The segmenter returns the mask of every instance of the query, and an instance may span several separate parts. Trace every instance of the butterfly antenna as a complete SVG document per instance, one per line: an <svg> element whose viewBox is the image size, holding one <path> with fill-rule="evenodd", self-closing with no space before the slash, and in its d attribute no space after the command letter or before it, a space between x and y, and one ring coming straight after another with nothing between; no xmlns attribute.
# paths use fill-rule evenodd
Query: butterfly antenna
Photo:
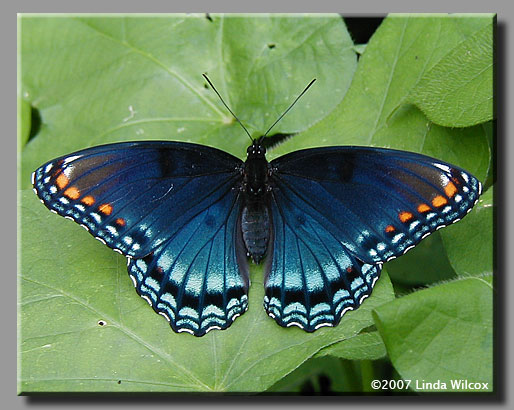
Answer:
<svg viewBox="0 0 514 410"><path fill-rule="evenodd" d="M315 77L298 96L293 102L284 112L269 128L266 132L261 138L264 138L279 121L288 113L295 104L306 92L316 80Z"/></svg>
<svg viewBox="0 0 514 410"><path fill-rule="evenodd" d="M223 104L236 120L241 126L247 134L252 141L253 142L254 140L246 128L234 113L225 102L210 80L204 72L203 76L220 99Z"/></svg>

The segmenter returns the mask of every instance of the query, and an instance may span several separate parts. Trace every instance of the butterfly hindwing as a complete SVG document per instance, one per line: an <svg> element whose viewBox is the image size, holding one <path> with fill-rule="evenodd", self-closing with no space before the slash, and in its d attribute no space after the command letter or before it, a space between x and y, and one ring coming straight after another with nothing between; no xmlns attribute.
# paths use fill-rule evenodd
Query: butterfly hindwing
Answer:
<svg viewBox="0 0 514 410"><path fill-rule="evenodd" d="M381 270L381 265L365 264L349 252L341 242L318 222L316 217L305 212L298 206L300 199L295 194L280 187L275 187L271 206L274 230L274 243L271 263L265 279L265 291L264 306L266 311L282 326L296 325L309 332L313 331L322 326L335 326L346 311L358 308L364 299L369 296Z"/></svg>
<svg viewBox="0 0 514 410"><path fill-rule="evenodd" d="M249 282L247 260L237 260L244 251L235 240L240 203L238 190L230 190L217 202L197 215L179 230L175 235L144 258L130 260L128 266L129 273L134 282L137 292L150 303L156 312L166 317L173 329L177 332L186 331L200 337L213 328L224 329L231 325L236 317L245 312L248 306L247 297Z"/></svg>
<svg viewBox="0 0 514 410"><path fill-rule="evenodd" d="M336 325L345 311L357 308L370 293L384 262L403 254L432 232L462 218L477 201L481 190L480 182L464 170L422 155L391 150L355 147L332 147L297 151L272 161L272 210L274 243L265 283L266 290L265 309L282 326L297 325L311 332L322 325Z"/></svg>
<svg viewBox="0 0 514 410"><path fill-rule="evenodd" d="M200 337L212 328L227 328L247 307L248 274L247 261L239 242L235 241L240 201L241 161L227 153L201 145L172 142L155 141L104 145L80 151L47 163L34 171L33 182L35 192L49 209L80 224L98 239L129 258L128 269L139 294L147 299L157 312L166 316L175 331L188 331Z"/></svg>

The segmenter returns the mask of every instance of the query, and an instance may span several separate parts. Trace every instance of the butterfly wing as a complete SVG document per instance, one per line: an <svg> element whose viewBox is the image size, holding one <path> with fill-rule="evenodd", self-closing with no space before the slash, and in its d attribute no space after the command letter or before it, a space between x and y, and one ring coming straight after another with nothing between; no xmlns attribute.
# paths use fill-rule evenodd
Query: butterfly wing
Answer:
<svg viewBox="0 0 514 410"><path fill-rule="evenodd" d="M247 296L249 285L247 259L241 239L234 241L236 237L240 238L238 227L238 218L240 210L240 203L237 191L231 189L217 202L195 216L172 237L144 258L129 260L128 269L137 291L157 312L165 317L176 332L186 331L200 337L212 329L225 329L240 315L246 311L248 305Z"/></svg>
<svg viewBox="0 0 514 410"><path fill-rule="evenodd" d="M237 256L239 242L235 240L237 215L240 205L239 190L234 188L241 182L241 161L227 153L201 145L173 142L150 141L106 145L91 148L48 162L34 172L33 183L35 192L50 210L75 221L108 246L129 258L129 272L135 283L138 293L146 298L156 311L166 316L176 332L182 329L200 335L213 326L227 327L237 315L245 311L248 276L245 258Z"/></svg>
<svg viewBox="0 0 514 410"><path fill-rule="evenodd" d="M457 221L465 215L477 201L481 190L480 182L470 174L455 166L418 154L376 148L354 147L327 147L294 152L272 161L272 213L274 232L272 258L265 281L266 293L264 309L283 326L297 325L310 332L323 325L336 325L345 311L357 308L370 293L383 263L405 253L433 231Z"/></svg>

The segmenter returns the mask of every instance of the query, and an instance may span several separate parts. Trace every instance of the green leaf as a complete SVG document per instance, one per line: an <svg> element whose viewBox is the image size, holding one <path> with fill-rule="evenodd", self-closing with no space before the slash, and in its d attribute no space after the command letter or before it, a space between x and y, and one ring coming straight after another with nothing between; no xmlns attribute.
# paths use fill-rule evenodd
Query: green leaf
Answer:
<svg viewBox="0 0 514 410"><path fill-rule="evenodd" d="M351 39L341 18L336 15L274 16L244 17L211 15L211 22L202 15L176 15L163 17L21 17L21 84L23 96L38 110L42 121L40 133L26 146L22 161L22 187L29 187L30 173L47 160L90 146L111 142L148 139L191 141L217 147L242 158L250 141L203 79L202 73L207 73L226 101L253 135L262 135L303 89L313 77L317 78L316 84L295 108L273 129L275 133L293 133L303 130L329 113L342 99L349 85L356 67L356 57Z"/></svg>
<svg viewBox="0 0 514 410"><path fill-rule="evenodd" d="M254 392L263 391L324 347L353 336L373 323L371 309L395 298L386 273L377 283L372 296L356 311L347 313L336 328L323 328L311 334L297 328L282 328L265 314L262 304L264 294L261 268L253 268L249 310L226 331L213 331L201 338L173 333L165 319L158 315L136 294L127 273L125 259L98 242L77 225L49 212L31 191L23 191L22 196L21 222L20 321L20 355L21 363L19 390L24 393L40 391L237 391Z"/></svg>
<svg viewBox="0 0 514 410"><path fill-rule="evenodd" d="M363 332L333 345L327 347L319 351L314 357L333 356L350 360L376 360L386 356L386 349L380 335L376 330L371 332Z"/></svg>
<svg viewBox="0 0 514 410"><path fill-rule="evenodd" d="M437 282L457 277L456 274L447 256L445 247L441 237L440 232L435 232L421 242L421 243L401 257L388 262L386 266L391 279L395 284L401 284L407 286L420 286ZM465 235L454 239L464 244L467 242Z"/></svg>
<svg viewBox="0 0 514 410"><path fill-rule="evenodd" d="M451 264L459 276L481 276L485 274L491 274L493 271L493 215L494 210L493 199L493 188L491 188L481 196L477 204L464 220L441 231L441 236L445 245L446 251ZM463 242L462 238L467 238Z"/></svg>
<svg viewBox="0 0 514 410"><path fill-rule="evenodd" d="M18 120L18 131L19 135L18 140L19 140L18 149L21 150L25 145L29 139L30 134L31 122L31 107L29 103L22 99L23 98L18 97L18 113L19 111Z"/></svg>
<svg viewBox="0 0 514 410"><path fill-rule="evenodd" d="M473 383L477 382L488 383L488 391L492 391L492 306L493 296L491 275L480 278L468 278L426 289L398 299L374 309L373 314L377 328L383 340L392 363L403 379L412 381L411 389L421 391L438 390L430 388L427 383L445 382L447 391L460 391L450 381L455 380L466 380Z"/></svg>
<svg viewBox="0 0 514 410"><path fill-rule="evenodd" d="M388 147L423 153L465 168L480 179L485 179L489 166L490 154L485 130L480 126L463 129L444 128L431 123L420 110L407 102L407 98L420 79L446 56L447 50L452 49L467 39L480 27L490 26L491 18L427 17L390 16L386 18L370 40L360 60L351 85L342 102L330 115L306 131L288 140L271 153L274 158L294 149L330 145L370 145Z"/></svg>
<svg viewBox="0 0 514 410"><path fill-rule="evenodd" d="M328 357L311 358L291 373L269 388L266 392L271 393L322 394L337 392L359 391L354 388L353 377L344 377L347 376L353 376L353 369L349 369L347 364L340 360ZM329 386L320 386L322 377L329 380Z"/></svg>
<svg viewBox="0 0 514 410"><path fill-rule="evenodd" d="M451 127L466 127L478 124L493 119L493 27L492 16L488 18L490 23L471 35L452 49L448 49L448 53L422 77L418 84L411 91L407 100L420 108L431 121L440 125Z"/></svg>

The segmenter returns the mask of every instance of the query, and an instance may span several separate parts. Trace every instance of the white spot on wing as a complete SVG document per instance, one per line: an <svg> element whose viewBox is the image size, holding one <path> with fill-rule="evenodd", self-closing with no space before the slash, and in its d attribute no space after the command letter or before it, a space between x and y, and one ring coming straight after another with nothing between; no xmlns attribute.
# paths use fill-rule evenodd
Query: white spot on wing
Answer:
<svg viewBox="0 0 514 410"><path fill-rule="evenodd" d="M67 164L71 162L76 160L77 159L81 158L83 155L74 155L76 156L71 156L67 158L64 160L64 164Z"/></svg>
<svg viewBox="0 0 514 410"><path fill-rule="evenodd" d="M415 245L412 245L408 247L404 250L403 254L404 254L411 249L415 247Z"/></svg>
<svg viewBox="0 0 514 410"><path fill-rule="evenodd" d="M447 165L436 163L434 163L434 167L435 166L440 169L446 172L450 173L451 170L450 169Z"/></svg>
<svg viewBox="0 0 514 410"><path fill-rule="evenodd" d="M331 327L334 325L331 323L321 323L317 325L313 328L316 330L322 327L327 327L325 326Z"/></svg>
<svg viewBox="0 0 514 410"><path fill-rule="evenodd" d="M171 321L169 317L163 312L158 312L159 314L165 317L168 322L169 322Z"/></svg>
<svg viewBox="0 0 514 410"><path fill-rule="evenodd" d="M364 299L368 298L369 295L363 295L359 301L359 304L362 304L363 300L366 300Z"/></svg>
<svg viewBox="0 0 514 410"><path fill-rule="evenodd" d="M210 327L204 332L206 333L210 332L210 331L215 329L220 330L221 330L221 327L214 325Z"/></svg>
<svg viewBox="0 0 514 410"><path fill-rule="evenodd" d="M101 242L105 245L106 243L104 239L103 241L103 239L99 237L95 237L95 239L99 240Z"/></svg>

